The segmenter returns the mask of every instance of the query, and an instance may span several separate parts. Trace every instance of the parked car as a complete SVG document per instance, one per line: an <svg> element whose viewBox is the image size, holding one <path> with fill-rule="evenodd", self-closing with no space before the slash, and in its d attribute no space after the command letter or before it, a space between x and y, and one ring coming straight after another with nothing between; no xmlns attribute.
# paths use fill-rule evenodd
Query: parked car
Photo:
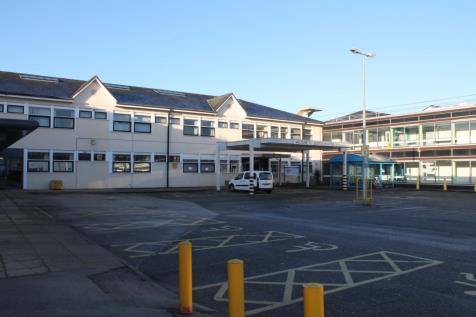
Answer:
<svg viewBox="0 0 476 317"><path fill-rule="evenodd" d="M262 190L268 193L271 193L273 189L273 174L268 171L254 171L254 184L255 190ZM242 190L247 191L249 190L250 176L251 175L249 171L244 172L240 173L231 180L229 181L228 188L233 191L238 190Z"/></svg>

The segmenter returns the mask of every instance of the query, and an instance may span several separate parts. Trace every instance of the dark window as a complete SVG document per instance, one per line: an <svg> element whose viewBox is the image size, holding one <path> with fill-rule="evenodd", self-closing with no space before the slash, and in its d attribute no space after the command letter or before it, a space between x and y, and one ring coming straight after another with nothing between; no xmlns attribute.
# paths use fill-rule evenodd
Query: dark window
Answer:
<svg viewBox="0 0 476 317"><path fill-rule="evenodd" d="M73 153L66 153L60 152L58 153L53 153L53 171L56 172L73 172L74 170L74 157Z"/></svg>
<svg viewBox="0 0 476 317"><path fill-rule="evenodd" d="M250 139L254 138L254 124L247 124L243 123L242 126L242 138L245 139Z"/></svg>
<svg viewBox="0 0 476 317"><path fill-rule="evenodd" d="M311 140L312 136L312 134L311 129L303 129L303 139L306 140Z"/></svg>
<svg viewBox="0 0 476 317"><path fill-rule="evenodd" d="M95 111L94 113L94 117L95 119L106 120L107 118L107 113L102 111Z"/></svg>
<svg viewBox="0 0 476 317"><path fill-rule="evenodd" d="M288 132L288 128L286 127L281 127L280 130L280 135L281 139L286 139L287 137Z"/></svg>
<svg viewBox="0 0 476 317"><path fill-rule="evenodd" d="M141 173L150 173L151 171L150 155L136 154L138 155L134 155L134 172Z"/></svg>
<svg viewBox="0 0 476 317"><path fill-rule="evenodd" d="M178 155L170 155L169 158L169 162L171 163L176 162L174 163L179 163L180 161L180 156Z"/></svg>
<svg viewBox="0 0 476 317"><path fill-rule="evenodd" d="M166 117L160 116L156 116L155 119L155 123L166 124L167 122L167 121Z"/></svg>
<svg viewBox="0 0 476 317"><path fill-rule="evenodd" d="M268 138L268 133L267 126L265 125L257 125L256 127L257 133L256 131L257 137L258 138Z"/></svg>
<svg viewBox="0 0 476 317"><path fill-rule="evenodd" d="M441 156L451 156L451 150L428 150L424 151L421 151L421 157Z"/></svg>
<svg viewBox="0 0 476 317"><path fill-rule="evenodd" d="M16 113L23 114L24 112L24 106L16 105L7 105L7 112L10 113Z"/></svg>
<svg viewBox="0 0 476 317"><path fill-rule="evenodd" d="M28 172L49 172L50 161L49 160L49 152L30 152L28 153L28 157L27 168Z"/></svg>
<svg viewBox="0 0 476 317"><path fill-rule="evenodd" d="M291 128L291 139L301 139L301 129L299 128Z"/></svg>
<svg viewBox="0 0 476 317"><path fill-rule="evenodd" d="M54 109L54 128L74 129L74 110L66 109Z"/></svg>
<svg viewBox="0 0 476 317"><path fill-rule="evenodd" d="M180 118L174 117L170 117L169 120L169 124L172 125L180 125Z"/></svg>
<svg viewBox="0 0 476 317"><path fill-rule="evenodd" d="M215 162L212 160L201 160L200 165L200 172L203 173L214 173L215 171Z"/></svg>
<svg viewBox="0 0 476 317"><path fill-rule="evenodd" d="M4 112L4 105L2 104L0 104L0 112Z"/></svg>
<svg viewBox="0 0 476 317"><path fill-rule="evenodd" d="M437 114L433 117L435 117L435 119L442 118L447 118L451 116L451 113L439 113L441 114Z"/></svg>
<svg viewBox="0 0 476 317"><path fill-rule="evenodd" d="M183 165L183 172L186 173L197 173L198 171L198 160L191 160L187 159L189 160L184 160Z"/></svg>
<svg viewBox="0 0 476 317"><path fill-rule="evenodd" d="M192 119L184 119L183 124L184 124L183 129L183 134L189 136L198 136L199 134L198 120Z"/></svg>
<svg viewBox="0 0 476 317"><path fill-rule="evenodd" d="M94 153L94 161L105 161L106 157L105 153Z"/></svg>
<svg viewBox="0 0 476 317"><path fill-rule="evenodd" d="M163 163L167 162L166 161L166 155L154 155L154 162Z"/></svg>
<svg viewBox="0 0 476 317"><path fill-rule="evenodd" d="M113 166L112 164L113 169L112 169L114 173L127 173L131 172L131 155L127 154L114 154L113 157Z"/></svg>
<svg viewBox="0 0 476 317"><path fill-rule="evenodd" d="M454 149L453 151L453 155L456 156L466 156L471 155L471 153L470 149Z"/></svg>
<svg viewBox="0 0 476 317"><path fill-rule="evenodd" d="M459 112L454 112L452 113L452 117L456 117L467 116L471 115L471 112L469 111L461 111Z"/></svg>
<svg viewBox="0 0 476 317"><path fill-rule="evenodd" d="M92 111L82 110L80 110L79 113L79 118L83 118L90 119L92 118Z"/></svg>
<svg viewBox="0 0 476 317"><path fill-rule="evenodd" d="M214 137L215 135L214 121L206 120L201 120L201 136L203 136Z"/></svg>
<svg viewBox="0 0 476 317"><path fill-rule="evenodd" d="M29 107L29 120L38 122L40 127L50 127L51 113L51 109L49 108L33 107Z"/></svg>
<svg viewBox="0 0 476 317"><path fill-rule="evenodd" d="M134 132L141 133L151 133L151 120L150 116L140 115L135 115L134 118Z"/></svg>
<svg viewBox="0 0 476 317"><path fill-rule="evenodd" d="M81 161L91 161L91 153L78 153L78 160Z"/></svg>
<svg viewBox="0 0 476 317"><path fill-rule="evenodd" d="M271 138L279 138L279 127L277 126L271 126Z"/></svg>
<svg viewBox="0 0 476 317"><path fill-rule="evenodd" d="M127 114L124 114L114 113L113 130L113 131L126 132L131 132L131 115Z"/></svg>
<svg viewBox="0 0 476 317"><path fill-rule="evenodd" d="M230 128L233 129L239 129L239 123L237 122L230 122Z"/></svg>
<svg viewBox="0 0 476 317"><path fill-rule="evenodd" d="M228 128L228 122L226 121L218 121L218 128Z"/></svg>

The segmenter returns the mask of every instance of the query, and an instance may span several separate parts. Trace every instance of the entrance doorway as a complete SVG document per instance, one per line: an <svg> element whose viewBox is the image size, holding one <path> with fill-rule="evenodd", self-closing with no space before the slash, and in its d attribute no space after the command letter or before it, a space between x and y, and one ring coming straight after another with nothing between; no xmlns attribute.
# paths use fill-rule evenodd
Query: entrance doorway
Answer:
<svg viewBox="0 0 476 317"><path fill-rule="evenodd" d="M257 171L268 171L269 169L269 158L263 158L255 157L254 160L254 170ZM249 161L250 163L249 157L243 157L242 160L242 170L247 172L250 168Z"/></svg>
<svg viewBox="0 0 476 317"><path fill-rule="evenodd" d="M0 153L0 188L22 188L23 182L23 149L7 149Z"/></svg>

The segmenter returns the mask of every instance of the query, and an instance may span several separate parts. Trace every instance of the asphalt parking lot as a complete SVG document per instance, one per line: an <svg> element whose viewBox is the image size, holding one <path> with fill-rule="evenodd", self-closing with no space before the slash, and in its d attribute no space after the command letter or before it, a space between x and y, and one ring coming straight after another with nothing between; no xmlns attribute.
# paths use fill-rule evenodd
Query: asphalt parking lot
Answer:
<svg viewBox="0 0 476 317"><path fill-rule="evenodd" d="M188 239L193 243L194 301L217 311L215 316L226 316L226 261L236 257L245 261L246 313L251 316L302 316L302 283L319 282L325 285L326 316L476 316L476 233L476 193L402 191L375 193L375 203L369 208L354 204L354 193L319 190L291 189L279 189L270 194L259 194L253 197L240 193L204 191L190 192L122 193L30 193L30 198L47 214L77 229L91 239L111 250L136 268L167 288L177 291L177 242Z"/></svg>

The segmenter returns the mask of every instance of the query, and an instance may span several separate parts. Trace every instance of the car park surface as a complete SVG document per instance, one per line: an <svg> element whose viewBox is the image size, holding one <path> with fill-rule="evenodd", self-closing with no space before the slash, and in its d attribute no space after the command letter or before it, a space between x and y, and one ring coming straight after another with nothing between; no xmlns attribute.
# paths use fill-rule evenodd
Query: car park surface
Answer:
<svg viewBox="0 0 476 317"><path fill-rule="evenodd" d="M438 192L419 192L404 190L376 192L372 206L366 207L354 203L354 193L324 190L277 188L272 195L258 194L253 197L245 193L202 191L191 192L105 193L79 193L27 194L41 210L58 220L67 223L94 241L113 251L135 268L170 290L177 291L177 242L189 239L193 245L194 301L215 310L215 316L226 316L226 261L236 257L245 261L245 295L247 316L302 316L302 283L319 282L325 285L326 316L473 316L476 311L476 229L476 193Z"/></svg>

